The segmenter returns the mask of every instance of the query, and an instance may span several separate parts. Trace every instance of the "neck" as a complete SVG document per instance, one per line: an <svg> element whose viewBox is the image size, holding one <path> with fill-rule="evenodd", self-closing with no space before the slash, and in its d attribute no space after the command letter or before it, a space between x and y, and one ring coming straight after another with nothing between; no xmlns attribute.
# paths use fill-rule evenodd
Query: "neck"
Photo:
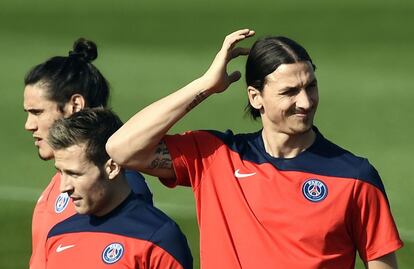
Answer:
<svg viewBox="0 0 414 269"><path fill-rule="evenodd" d="M273 157L282 158L293 158L305 150L312 145L316 137L315 132L311 129L303 133L293 135L281 132L270 130L263 128L262 135L266 152Z"/></svg>
<svg viewBox="0 0 414 269"><path fill-rule="evenodd" d="M106 188L110 188L110 194L107 201L105 201L106 206L101 210L93 215L100 217L105 215L109 213L121 204L128 196L131 192L132 191L127 182L124 176L125 175L120 175L116 178L111 180Z"/></svg>

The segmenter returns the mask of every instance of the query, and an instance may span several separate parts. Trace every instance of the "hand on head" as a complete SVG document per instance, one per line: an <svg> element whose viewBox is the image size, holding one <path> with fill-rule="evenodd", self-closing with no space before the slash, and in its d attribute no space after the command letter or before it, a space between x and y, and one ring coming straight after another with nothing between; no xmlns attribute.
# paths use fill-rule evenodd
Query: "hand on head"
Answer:
<svg viewBox="0 0 414 269"><path fill-rule="evenodd" d="M207 71L203 76L203 78L207 83L208 87L213 93L217 93L222 92L228 88L230 84L240 79L241 75L239 71L235 71L230 74L227 73L227 64L233 59L241 55L247 55L249 52L249 48L235 47L236 44L241 41L254 35L255 33L253 30L243 29L234 32L226 36L221 49L217 54L213 62Z"/></svg>

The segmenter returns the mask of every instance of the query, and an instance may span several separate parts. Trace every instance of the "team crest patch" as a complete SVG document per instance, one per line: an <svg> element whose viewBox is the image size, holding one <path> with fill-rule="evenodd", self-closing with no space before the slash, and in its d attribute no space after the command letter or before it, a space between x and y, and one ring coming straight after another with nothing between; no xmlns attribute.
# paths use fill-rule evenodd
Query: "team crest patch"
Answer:
<svg viewBox="0 0 414 269"><path fill-rule="evenodd" d="M102 254L102 258L105 263L107 264L111 264L115 263L120 260L123 255L124 251L124 248L122 244L118 243L111 243L111 244L107 246L104 250Z"/></svg>
<svg viewBox="0 0 414 269"><path fill-rule="evenodd" d="M326 184L320 180L316 179L309 179L303 184L302 188L302 192L306 199L312 202L319 202L325 199L327 195L328 191Z"/></svg>
<svg viewBox="0 0 414 269"><path fill-rule="evenodd" d="M55 211L56 213L60 213L64 211L66 208L69 202L69 198L70 199L67 193L61 193L57 198L55 202Z"/></svg>

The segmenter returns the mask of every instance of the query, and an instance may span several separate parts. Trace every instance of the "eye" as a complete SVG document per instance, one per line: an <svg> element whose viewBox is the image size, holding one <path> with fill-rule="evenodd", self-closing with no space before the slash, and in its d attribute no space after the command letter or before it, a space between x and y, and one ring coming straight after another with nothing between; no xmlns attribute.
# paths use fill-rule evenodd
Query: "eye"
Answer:
<svg viewBox="0 0 414 269"><path fill-rule="evenodd" d="M41 109L28 109L30 110L26 110L26 112L32 115L38 116L38 115L42 114L43 110Z"/></svg>
<svg viewBox="0 0 414 269"><path fill-rule="evenodd" d="M297 95L300 90L299 88L287 88L280 94L283 95L288 96L292 96Z"/></svg>
<svg viewBox="0 0 414 269"><path fill-rule="evenodd" d="M72 177L76 178L80 176L80 174L72 171L68 171L67 174Z"/></svg>
<svg viewBox="0 0 414 269"><path fill-rule="evenodd" d="M79 177L81 174L81 173L71 170L67 170L63 169L63 171L58 170L59 173L64 174L67 176L75 178Z"/></svg>

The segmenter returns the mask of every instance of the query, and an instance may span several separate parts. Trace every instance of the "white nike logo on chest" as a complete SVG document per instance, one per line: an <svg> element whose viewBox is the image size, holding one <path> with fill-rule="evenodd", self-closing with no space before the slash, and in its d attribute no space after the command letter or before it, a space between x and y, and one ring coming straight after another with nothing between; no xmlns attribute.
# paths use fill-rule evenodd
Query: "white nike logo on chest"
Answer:
<svg viewBox="0 0 414 269"><path fill-rule="evenodd" d="M62 246L61 244L56 248L56 252L59 253L70 248L76 247L74 246L76 245L72 245Z"/></svg>
<svg viewBox="0 0 414 269"><path fill-rule="evenodd" d="M238 169L234 172L234 176L238 178L244 178L252 176L256 174L257 173L240 173L240 169Z"/></svg>

